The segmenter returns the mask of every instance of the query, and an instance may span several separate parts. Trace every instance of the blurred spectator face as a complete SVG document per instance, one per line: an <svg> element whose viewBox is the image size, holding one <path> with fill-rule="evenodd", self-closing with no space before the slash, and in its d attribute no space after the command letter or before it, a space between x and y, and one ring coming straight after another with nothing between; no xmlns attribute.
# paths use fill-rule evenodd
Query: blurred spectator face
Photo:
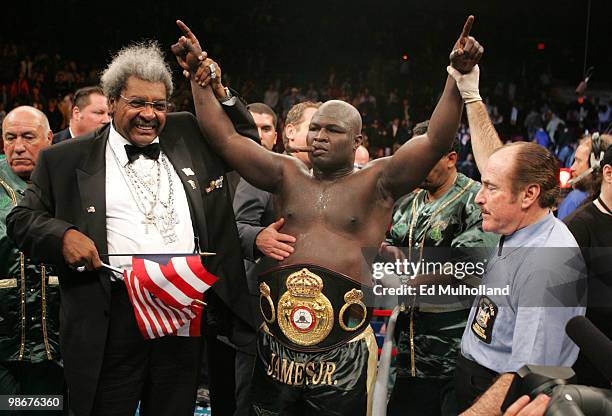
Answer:
<svg viewBox="0 0 612 416"><path fill-rule="evenodd" d="M43 120L44 115L36 112L28 108L21 107L14 110L7 115L3 123L3 131L4 151L9 165L12 171L18 176L26 180L28 180L35 166L40 150L50 145L52 141L52 131L46 131L45 124Z"/></svg>
<svg viewBox="0 0 612 416"><path fill-rule="evenodd" d="M453 151L444 156L436 163L423 182L418 186L431 192L434 192L447 181L450 175L454 175L456 171L455 167L457 159L457 153Z"/></svg>
<svg viewBox="0 0 612 416"><path fill-rule="evenodd" d="M167 104L167 97L165 85L161 82L148 82L131 76L121 94L125 98L119 97L110 104L113 115L114 126L121 135L136 146L144 146L149 144L158 136L165 126L166 118L166 111L160 108ZM144 104L144 101L157 103L156 105Z"/></svg>
<svg viewBox="0 0 612 416"><path fill-rule="evenodd" d="M589 167L589 161L591 149L591 144L589 139L578 146L575 155L574 162L570 168L571 177L574 178L579 176L586 171Z"/></svg>
<svg viewBox="0 0 612 416"><path fill-rule="evenodd" d="M105 96L97 94L89 94L89 104L81 108L74 106L72 113L71 127L75 136L80 136L88 133L109 122L110 121L108 104Z"/></svg>
<svg viewBox="0 0 612 416"><path fill-rule="evenodd" d="M474 201L481 207L483 223L482 227L484 231L507 235L513 233L518 227L522 217L521 212L521 200L513 193L512 184L512 170L514 161L512 155L508 154L511 150L503 149L491 155L483 172L482 177L482 186Z"/></svg>
<svg viewBox="0 0 612 416"><path fill-rule="evenodd" d="M355 153L354 167L358 169L362 169L363 167L369 163L369 153L367 149L363 146L361 144L357 149Z"/></svg>
<svg viewBox="0 0 612 416"><path fill-rule="evenodd" d="M318 109L313 107L309 107L303 110L303 119L298 125L289 124L285 127L286 135L289 147L303 147L307 146L306 138L307 138L310 123L313 116ZM310 160L307 152L294 152L293 155L310 167Z"/></svg>
<svg viewBox="0 0 612 416"><path fill-rule="evenodd" d="M269 150L273 149L275 142L276 144L277 134L276 129L274 125L274 120L272 116L268 114L259 113L251 112L251 116L252 115L258 130L259 135L261 140L262 146Z"/></svg>

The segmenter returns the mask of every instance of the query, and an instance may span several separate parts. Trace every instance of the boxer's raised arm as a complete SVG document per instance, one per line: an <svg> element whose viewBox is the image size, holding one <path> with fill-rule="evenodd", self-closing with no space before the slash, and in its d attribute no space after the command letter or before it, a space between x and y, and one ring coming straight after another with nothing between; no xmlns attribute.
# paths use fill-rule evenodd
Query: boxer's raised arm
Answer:
<svg viewBox="0 0 612 416"><path fill-rule="evenodd" d="M271 152L258 145L251 140L238 134L213 93L210 86L202 87L195 79L194 75L202 63L198 57L202 53L199 43L189 28L180 22L176 22L186 35L180 38L178 43L172 46L172 51L183 69L189 71L192 76L190 77L193 97L197 120L201 130L216 152L234 169L251 184L261 189L272 192L277 191L282 181L284 163L291 163L288 157Z"/></svg>
<svg viewBox="0 0 612 416"><path fill-rule="evenodd" d="M401 146L391 158L383 170L380 183L384 190L395 200L410 192L420 184L440 158L449 150L459 125L463 104L453 79L449 76L442 96L432 115L427 133L420 136L414 137Z"/></svg>
<svg viewBox="0 0 612 416"><path fill-rule="evenodd" d="M420 184L440 158L449 151L458 128L462 113L463 101L455 82L452 77L448 75L442 95L431 117L427 134L413 138L407 142L392 156L382 172L380 184L385 193L396 199L409 192ZM477 64L482 55L483 49L475 39L468 35L474 18L470 15L465 24L463 30L452 51L450 57L452 65L468 71Z"/></svg>

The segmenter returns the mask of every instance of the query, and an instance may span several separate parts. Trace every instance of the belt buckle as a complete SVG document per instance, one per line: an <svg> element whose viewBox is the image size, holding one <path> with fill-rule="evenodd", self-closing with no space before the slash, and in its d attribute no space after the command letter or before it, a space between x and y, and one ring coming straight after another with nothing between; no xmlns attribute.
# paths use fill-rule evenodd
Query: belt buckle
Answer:
<svg viewBox="0 0 612 416"><path fill-rule="evenodd" d="M334 322L334 312L332 304L322 292L324 286L323 279L306 268L288 275L285 283L287 290L278 301L277 312L278 324L283 334L293 343L303 346L311 346L322 342L332 330Z"/></svg>

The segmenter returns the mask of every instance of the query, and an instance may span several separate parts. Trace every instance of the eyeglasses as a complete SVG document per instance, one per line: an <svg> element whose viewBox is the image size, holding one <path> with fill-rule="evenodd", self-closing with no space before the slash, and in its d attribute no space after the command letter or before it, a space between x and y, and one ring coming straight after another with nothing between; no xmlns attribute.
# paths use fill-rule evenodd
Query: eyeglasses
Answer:
<svg viewBox="0 0 612 416"><path fill-rule="evenodd" d="M126 102L131 108L140 110L144 109L148 105L150 105L154 111L161 112L166 112L168 109L168 102L164 100L154 101L147 101L141 98L127 98L122 95L119 97L126 101Z"/></svg>

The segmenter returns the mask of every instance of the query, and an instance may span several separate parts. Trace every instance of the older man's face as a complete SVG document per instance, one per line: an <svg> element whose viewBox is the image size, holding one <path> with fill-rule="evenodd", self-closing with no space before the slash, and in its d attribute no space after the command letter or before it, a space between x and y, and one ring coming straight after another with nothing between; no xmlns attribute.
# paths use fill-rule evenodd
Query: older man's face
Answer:
<svg viewBox="0 0 612 416"><path fill-rule="evenodd" d="M122 92L120 97L112 102L113 122L116 129L122 136L136 146L145 146L151 143L163 130L166 120L166 112L149 104L141 104L145 102L156 102L158 107L167 102L165 83L145 81L132 76L128 80L126 86Z"/></svg>
<svg viewBox="0 0 612 416"><path fill-rule="evenodd" d="M3 125L3 131L4 151L9 165L12 171L18 176L28 181L35 166L40 151L50 145L52 140L52 135L51 131L45 132L46 128L40 118L45 116L23 109L15 109L5 119Z"/></svg>
<svg viewBox="0 0 612 416"><path fill-rule="evenodd" d="M512 188L512 166L514 162L513 150L503 149L493 154L489 159L482 175L482 186L476 197L475 202L481 207L483 222L482 227L484 231L507 235L511 234L518 229L520 223L522 210L521 207L521 199L517 195L513 195Z"/></svg>

